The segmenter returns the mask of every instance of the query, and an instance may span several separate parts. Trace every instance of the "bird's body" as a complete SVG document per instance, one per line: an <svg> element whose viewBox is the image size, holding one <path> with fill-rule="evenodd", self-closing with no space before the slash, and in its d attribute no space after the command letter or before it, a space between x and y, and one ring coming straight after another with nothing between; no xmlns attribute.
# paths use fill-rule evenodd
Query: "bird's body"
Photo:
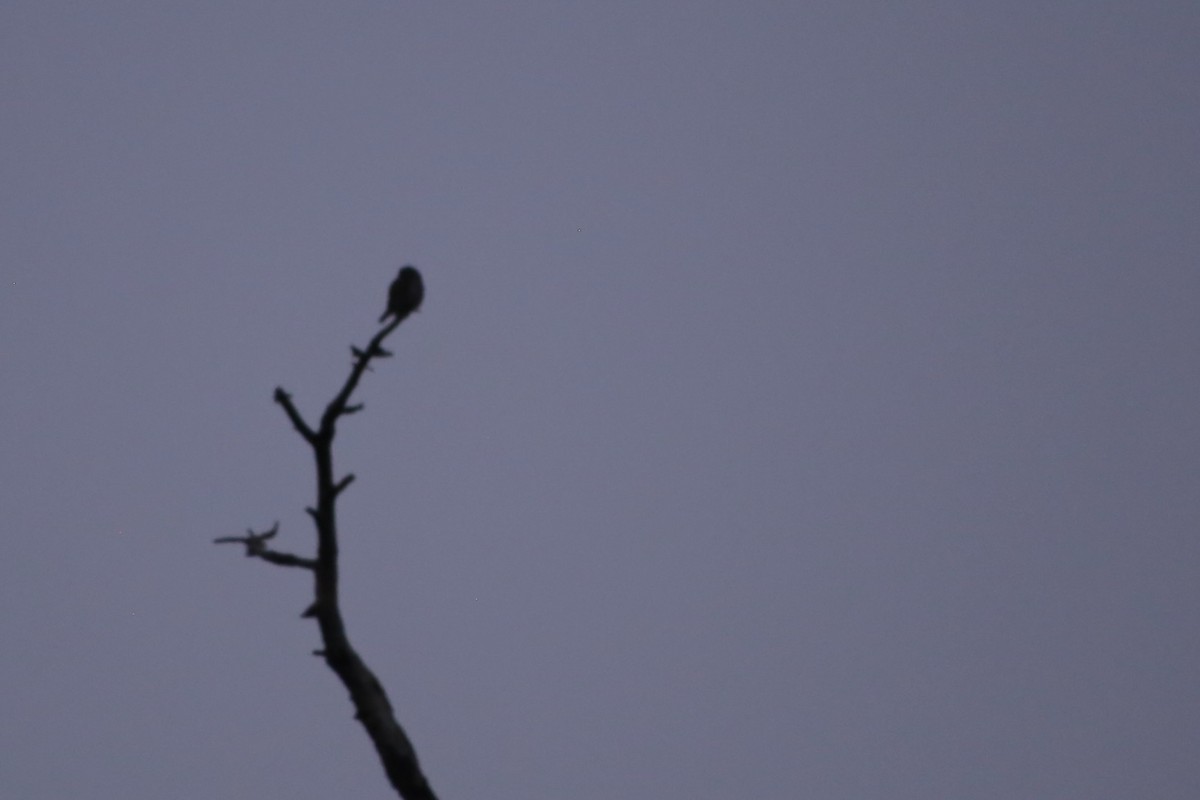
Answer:
<svg viewBox="0 0 1200 800"><path fill-rule="evenodd" d="M389 288L387 307L379 321L383 323L389 316L395 316L397 322L403 321L407 316L418 309L422 302L424 295L424 289L422 277L416 268L410 265L406 265L400 269L398 275Z"/></svg>

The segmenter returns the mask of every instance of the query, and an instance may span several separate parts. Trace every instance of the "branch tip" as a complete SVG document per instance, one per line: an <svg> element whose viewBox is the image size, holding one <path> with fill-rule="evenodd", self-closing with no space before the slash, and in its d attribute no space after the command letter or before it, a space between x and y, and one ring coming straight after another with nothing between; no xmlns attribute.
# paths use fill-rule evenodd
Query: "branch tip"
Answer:
<svg viewBox="0 0 1200 800"><path fill-rule="evenodd" d="M283 407L287 416L295 428L308 443L314 444L316 440L316 434L308 424L302 418L292 401L291 395L281 387L277 387L273 396L275 402Z"/></svg>

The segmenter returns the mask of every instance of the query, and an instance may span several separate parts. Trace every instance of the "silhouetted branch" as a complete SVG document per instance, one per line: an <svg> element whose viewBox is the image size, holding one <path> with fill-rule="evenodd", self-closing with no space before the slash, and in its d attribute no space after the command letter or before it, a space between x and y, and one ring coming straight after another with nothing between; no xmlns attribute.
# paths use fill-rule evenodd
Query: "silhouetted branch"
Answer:
<svg viewBox="0 0 1200 800"><path fill-rule="evenodd" d="M348 474L334 486L335 495L339 495L356 479L353 473Z"/></svg>
<svg viewBox="0 0 1200 800"><path fill-rule="evenodd" d="M317 435L303 419L295 407L290 396L282 387L277 387L274 393L274 401L282 406L295 428L308 443L313 444Z"/></svg>
<svg viewBox="0 0 1200 800"><path fill-rule="evenodd" d="M245 556L250 557L256 557L280 566L298 567L312 570L316 570L316 561L291 554L269 549L265 543L277 534L279 526L277 521L270 530L258 534L248 528L246 536L239 537L235 536L221 537L215 539L213 543L241 543L245 545Z"/></svg>
<svg viewBox="0 0 1200 800"><path fill-rule="evenodd" d="M351 347L354 360L349 376L326 408L316 431L303 420L289 394L280 387L275 390L274 401L282 406L294 428L312 448L318 477L317 504L306 508L317 529L317 559L307 559L269 549L265 543L277 534L278 524L264 533L247 532L246 537L220 537L216 543L243 543L247 554L281 565L303 567L314 572L314 600L301 616L318 621L324 647L315 651L339 677L348 691L358 719L374 744L389 782L404 800L438 800L423 773L411 742L397 721L384 688L350 644L341 615L338 588L338 546L335 509L336 498L356 479L350 472L335 483L332 448L338 418L360 412L363 404L349 405L349 400L372 360L392 356L380 345L420 303L420 296L389 294L389 310L400 303L398 314L374 335L365 348ZM404 270L415 273L410 266Z"/></svg>
<svg viewBox="0 0 1200 800"><path fill-rule="evenodd" d="M342 388L327 407L322 417L319 435L332 438L335 432L335 422L337 417L347 413L346 409L349 398L357 386L362 375L373 358L386 357L380 345L385 338L399 325L402 320L396 319L383 327L370 341L365 350L352 349L356 357L350 373Z"/></svg>

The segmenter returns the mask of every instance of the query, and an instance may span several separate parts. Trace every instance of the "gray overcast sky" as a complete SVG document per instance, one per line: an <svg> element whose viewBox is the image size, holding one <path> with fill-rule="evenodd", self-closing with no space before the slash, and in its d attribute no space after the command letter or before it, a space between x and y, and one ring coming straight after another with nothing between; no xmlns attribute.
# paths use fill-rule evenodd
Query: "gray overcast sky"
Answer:
<svg viewBox="0 0 1200 800"><path fill-rule="evenodd" d="M0 796L12 799L388 798L390 791L341 687L317 658L306 575L250 561L210 539L282 521L281 548L311 553L312 462L270 395L282 383L310 416L330 398L349 368L349 345L370 337L397 265L412 260L426 273L427 304L392 340L397 357L367 376L338 444L339 467L359 476L341 503L345 611L353 640L384 682L442 798L686 798L1192 800L1200 789L1200 312L1200 6L1193 2L492 3L348 2L77 3L9 0L0 9L0 421L0 631Z"/></svg>

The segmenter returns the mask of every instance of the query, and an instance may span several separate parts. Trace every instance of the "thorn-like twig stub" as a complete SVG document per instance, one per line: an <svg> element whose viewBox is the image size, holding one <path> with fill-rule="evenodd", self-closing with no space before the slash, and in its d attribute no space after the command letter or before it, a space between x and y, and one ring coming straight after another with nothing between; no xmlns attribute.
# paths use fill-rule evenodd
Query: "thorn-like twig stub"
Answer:
<svg viewBox="0 0 1200 800"><path fill-rule="evenodd" d="M363 410L365 406L362 402L354 405L348 406L342 411L343 415L349 415L357 413Z"/></svg>
<svg viewBox="0 0 1200 800"><path fill-rule="evenodd" d="M335 495L340 495L355 479L354 473L348 474L335 485L334 488Z"/></svg>

